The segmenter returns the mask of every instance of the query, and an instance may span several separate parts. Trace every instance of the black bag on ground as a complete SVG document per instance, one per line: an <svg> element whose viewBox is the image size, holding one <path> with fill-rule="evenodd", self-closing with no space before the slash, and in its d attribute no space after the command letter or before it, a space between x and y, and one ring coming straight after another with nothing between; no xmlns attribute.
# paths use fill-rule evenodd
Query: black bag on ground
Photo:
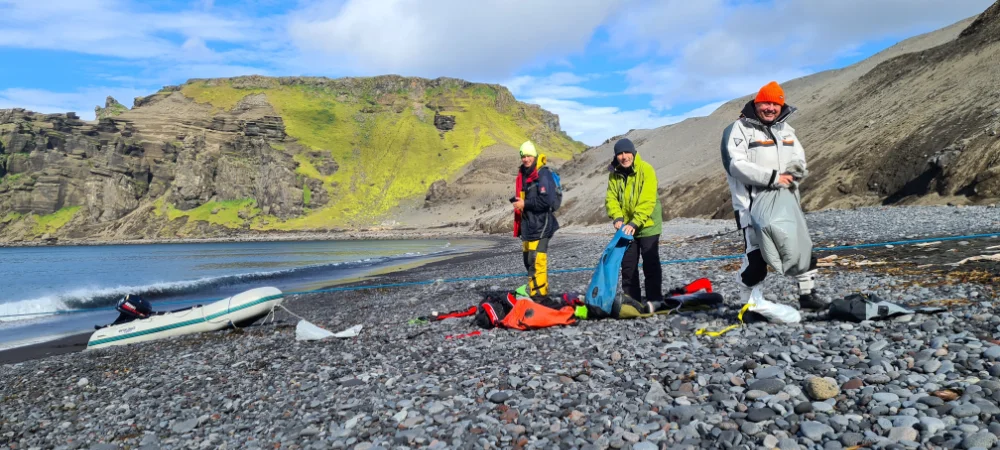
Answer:
<svg viewBox="0 0 1000 450"><path fill-rule="evenodd" d="M830 304L829 313L831 319L853 322L857 323L868 319L867 313L869 301L865 298L864 294L853 294L835 300Z"/></svg>
<svg viewBox="0 0 1000 450"><path fill-rule="evenodd" d="M833 301L830 306L829 313L831 319L855 322L861 322L867 320L886 320L897 316L920 313L931 314L947 311L945 308L935 307L926 307L908 308L888 302L874 294L855 293Z"/></svg>

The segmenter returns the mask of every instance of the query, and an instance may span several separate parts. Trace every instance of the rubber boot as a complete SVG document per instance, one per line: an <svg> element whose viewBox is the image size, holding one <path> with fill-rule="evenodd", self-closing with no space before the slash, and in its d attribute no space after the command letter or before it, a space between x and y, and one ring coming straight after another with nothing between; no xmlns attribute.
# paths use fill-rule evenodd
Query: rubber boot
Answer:
<svg viewBox="0 0 1000 450"><path fill-rule="evenodd" d="M801 310L820 311L828 308L829 304L821 299L817 294L815 288L815 278L818 270L814 269L796 276L799 288L799 302Z"/></svg>
<svg viewBox="0 0 1000 450"><path fill-rule="evenodd" d="M738 283L740 296L740 307L742 307L749 303L755 303L755 299L764 297L759 286L753 287L748 287L741 283ZM749 310L743 314L743 322L746 324L762 322L767 322L767 319L763 316L755 312Z"/></svg>

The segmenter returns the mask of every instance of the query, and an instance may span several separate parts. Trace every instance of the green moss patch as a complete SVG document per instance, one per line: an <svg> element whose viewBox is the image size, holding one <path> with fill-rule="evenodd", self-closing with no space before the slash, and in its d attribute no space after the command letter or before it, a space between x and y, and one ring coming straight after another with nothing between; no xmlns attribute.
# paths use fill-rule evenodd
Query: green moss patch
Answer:
<svg viewBox="0 0 1000 450"><path fill-rule="evenodd" d="M36 221L33 231L36 235L42 235L48 233L53 233L57 231L70 221L81 207L79 206L72 206L70 207L65 207L51 214L40 216L33 215Z"/></svg>
<svg viewBox="0 0 1000 450"><path fill-rule="evenodd" d="M215 225L219 225L229 228L239 228L247 221L239 216L240 211L243 211L245 217L249 218L259 214L260 210L257 206L256 200L252 199L237 200L217 202L209 202L187 211L176 209L173 205L160 203L168 220L174 220L183 217L187 217L189 226L193 226L195 222L202 221Z"/></svg>

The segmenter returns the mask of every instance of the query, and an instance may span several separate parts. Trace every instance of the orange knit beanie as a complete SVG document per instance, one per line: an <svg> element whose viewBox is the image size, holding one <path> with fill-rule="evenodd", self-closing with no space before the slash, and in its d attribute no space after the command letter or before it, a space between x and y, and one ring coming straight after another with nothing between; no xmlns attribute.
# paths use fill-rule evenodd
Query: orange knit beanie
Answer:
<svg viewBox="0 0 1000 450"><path fill-rule="evenodd" d="M772 102L780 105L784 105L785 101L783 89L775 81L771 81L760 89L753 103Z"/></svg>

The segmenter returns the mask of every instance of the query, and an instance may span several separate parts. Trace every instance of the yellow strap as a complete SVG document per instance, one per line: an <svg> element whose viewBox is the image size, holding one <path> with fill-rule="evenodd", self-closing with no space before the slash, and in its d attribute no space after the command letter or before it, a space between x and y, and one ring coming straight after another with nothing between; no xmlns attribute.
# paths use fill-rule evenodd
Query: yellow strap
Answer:
<svg viewBox="0 0 1000 450"><path fill-rule="evenodd" d="M738 315L739 324L731 325L725 328L718 331L708 331L707 328L702 328L695 331L696 335L707 335L713 337L718 337L722 335L731 330L736 329L743 325L743 314L751 307L755 305L751 302L747 302L741 309Z"/></svg>
<svg viewBox="0 0 1000 450"><path fill-rule="evenodd" d="M727 327L718 331L709 331L705 328L698 329L696 332L696 335L707 335L713 337L718 337L722 335L727 332L740 327L740 325L731 325Z"/></svg>

